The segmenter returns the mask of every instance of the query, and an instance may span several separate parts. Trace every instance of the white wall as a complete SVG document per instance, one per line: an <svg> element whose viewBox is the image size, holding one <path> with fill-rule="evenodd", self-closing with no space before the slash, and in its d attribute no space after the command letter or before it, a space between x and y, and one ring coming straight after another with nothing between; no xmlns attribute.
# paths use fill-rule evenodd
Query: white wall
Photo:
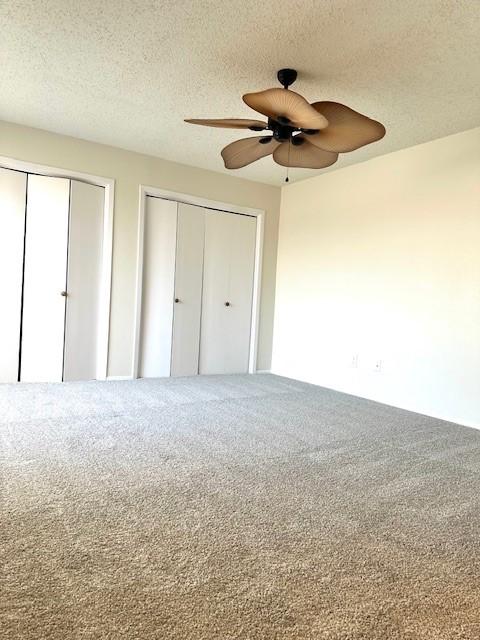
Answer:
<svg viewBox="0 0 480 640"><path fill-rule="evenodd" d="M282 193L275 315L273 372L461 423L480 428L480 127L284 187ZM375 364L380 361L381 371L375 371ZM358 367L351 365L358 355Z"/></svg>
<svg viewBox="0 0 480 640"><path fill-rule="evenodd" d="M114 239L108 375L113 376L127 376L131 373L134 315L139 184L148 185L242 206L266 210L262 276L262 287L257 365L259 369L270 369L271 358L276 263L280 188L210 171L204 170L112 147L0 121L0 155L16 159L115 179Z"/></svg>

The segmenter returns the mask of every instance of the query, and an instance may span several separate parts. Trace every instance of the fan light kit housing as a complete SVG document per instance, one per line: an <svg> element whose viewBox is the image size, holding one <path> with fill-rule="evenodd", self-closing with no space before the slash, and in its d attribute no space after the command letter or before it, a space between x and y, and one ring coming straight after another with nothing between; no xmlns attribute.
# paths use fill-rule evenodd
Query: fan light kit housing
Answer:
<svg viewBox="0 0 480 640"><path fill-rule="evenodd" d="M277 164L287 167L297 167L317 169L328 167L337 161L339 153L349 152L381 139L385 134L385 127L380 123L342 104L328 101L315 102L310 104L299 94L288 89L297 79L297 70L285 68L278 71L277 78L283 88L273 88L254 93L248 93L243 96L243 101L258 113L266 116L267 121L243 119L186 119L185 122L198 125L227 128L246 129L257 132L272 132L268 135L245 138L231 143L222 150L221 154L227 169L238 169L271 154Z"/></svg>

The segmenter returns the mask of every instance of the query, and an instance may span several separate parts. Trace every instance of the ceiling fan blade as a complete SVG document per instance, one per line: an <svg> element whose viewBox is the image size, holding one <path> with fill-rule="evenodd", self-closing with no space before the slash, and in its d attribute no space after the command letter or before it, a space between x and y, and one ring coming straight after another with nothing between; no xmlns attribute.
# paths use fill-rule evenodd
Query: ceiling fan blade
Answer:
<svg viewBox="0 0 480 640"><path fill-rule="evenodd" d="M386 129L381 123L371 119L342 104L328 101L312 103L313 108L324 115L328 121L328 127L314 134L308 136L308 141L322 149L333 152L349 152L368 144L379 140L385 135Z"/></svg>
<svg viewBox="0 0 480 640"><path fill-rule="evenodd" d="M269 137L267 143L261 143L260 140L266 140L265 136L241 139L231 143L224 148L221 153L226 169L235 169L243 167L261 158L271 154L277 149L280 144L271 137Z"/></svg>
<svg viewBox="0 0 480 640"><path fill-rule="evenodd" d="M267 123L258 120L244 119L185 119L185 122L193 124L206 126L223 128L244 129L263 130L267 128Z"/></svg>
<svg viewBox="0 0 480 640"><path fill-rule="evenodd" d="M258 112L284 124L289 124L295 127L307 129L323 129L328 126L328 121L321 113L316 110L300 95L290 90L278 88L273 88L258 92L245 94L242 99L247 105Z"/></svg>
<svg viewBox="0 0 480 640"><path fill-rule="evenodd" d="M318 169L327 167L335 163L338 158L338 154L322 150L309 143L309 138L302 136L296 136L297 143L286 142L280 145L273 153L273 159L277 164L288 167L294 167ZM299 138L304 140L301 144L298 144Z"/></svg>

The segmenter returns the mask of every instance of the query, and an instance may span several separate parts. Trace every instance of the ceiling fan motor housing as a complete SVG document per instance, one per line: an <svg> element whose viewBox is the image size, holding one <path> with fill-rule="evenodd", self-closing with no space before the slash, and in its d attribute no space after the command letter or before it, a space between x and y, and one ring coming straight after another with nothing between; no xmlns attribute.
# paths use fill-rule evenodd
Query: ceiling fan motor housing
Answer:
<svg viewBox="0 0 480 640"><path fill-rule="evenodd" d="M273 118L268 118L268 128L272 131L274 139L280 142L288 141L291 137L296 128L288 125L288 123L279 122L278 120L274 120Z"/></svg>
<svg viewBox="0 0 480 640"><path fill-rule="evenodd" d="M301 129L288 124L288 119L280 117L277 119L269 118L267 128L273 132L273 138L279 142L286 142L291 140L293 144L299 145L303 143L303 139L297 135L293 135L300 133L310 135L318 132L318 130L313 130Z"/></svg>

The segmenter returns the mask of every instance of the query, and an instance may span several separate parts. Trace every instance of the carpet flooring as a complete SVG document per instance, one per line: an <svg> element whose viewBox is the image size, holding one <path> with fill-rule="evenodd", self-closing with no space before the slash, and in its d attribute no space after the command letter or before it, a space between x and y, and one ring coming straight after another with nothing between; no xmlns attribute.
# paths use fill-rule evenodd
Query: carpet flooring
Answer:
<svg viewBox="0 0 480 640"><path fill-rule="evenodd" d="M0 385L0 423L2 444L1 573L0 636L6 640L151 640L478 640L480 636L480 431L445 422L272 375L220 376L173 379L55 384Z"/></svg>

